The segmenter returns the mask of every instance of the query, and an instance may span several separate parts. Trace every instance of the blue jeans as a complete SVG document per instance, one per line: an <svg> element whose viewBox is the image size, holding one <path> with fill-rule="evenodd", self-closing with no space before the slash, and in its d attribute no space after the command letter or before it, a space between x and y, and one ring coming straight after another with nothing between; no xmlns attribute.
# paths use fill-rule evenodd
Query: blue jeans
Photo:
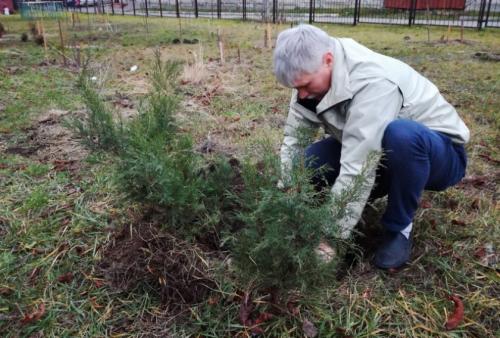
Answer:
<svg viewBox="0 0 500 338"><path fill-rule="evenodd" d="M410 120L400 119L390 123L385 130L382 142L384 156L377 169L377 175L375 185L370 196L370 200L388 195L388 204L381 221L388 231L400 231L410 224L418 207L423 190L441 191L459 182L465 174L467 159L464 147L460 144L453 143L447 135L434 131L419 123ZM312 144L305 150L306 166L315 169L326 166L329 170L316 175L312 180L318 189L333 185L340 169L341 143L331 137Z"/></svg>

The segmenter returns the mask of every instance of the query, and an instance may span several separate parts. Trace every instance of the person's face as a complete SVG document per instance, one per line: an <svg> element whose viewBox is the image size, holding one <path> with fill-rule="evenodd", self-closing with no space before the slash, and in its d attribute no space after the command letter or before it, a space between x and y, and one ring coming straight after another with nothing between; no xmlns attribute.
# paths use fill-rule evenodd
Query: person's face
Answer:
<svg viewBox="0 0 500 338"><path fill-rule="evenodd" d="M312 73L304 73L298 76L298 77L294 82L294 88L298 90L298 95L299 99L314 99L321 100L328 91L330 89L333 64L333 57L332 53L328 52L323 57L322 64L318 70Z"/></svg>

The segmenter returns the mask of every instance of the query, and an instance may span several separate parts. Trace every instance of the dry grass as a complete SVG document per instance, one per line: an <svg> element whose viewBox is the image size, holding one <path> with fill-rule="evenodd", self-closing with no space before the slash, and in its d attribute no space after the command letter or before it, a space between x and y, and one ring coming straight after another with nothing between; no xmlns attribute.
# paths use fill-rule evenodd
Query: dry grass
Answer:
<svg viewBox="0 0 500 338"><path fill-rule="evenodd" d="M180 78L183 83L188 84L196 85L200 85L207 81L210 76L210 74L204 61L203 50L202 44L200 45L197 51L191 51L192 60L185 64Z"/></svg>
<svg viewBox="0 0 500 338"><path fill-rule="evenodd" d="M102 154L91 154L84 159L77 151L54 148L62 134L65 146L73 144L70 135L62 133L59 114L43 122L45 112L55 109L77 113L82 107L74 88L74 68L64 68L53 48L57 45L57 34L49 35L50 57L57 61L46 63L43 48L12 39L0 40L0 89L4 94L0 100L0 152L0 295L0 331L3 336L102 336L121 335L243 337L252 333L237 320L242 291L234 288L230 269L221 274L208 269L211 293L202 290L196 304L184 305L183 311L175 313L161 301L162 277L149 273L144 262L154 262L163 268L170 251L163 250L170 241L168 235L151 232L140 245L134 246L132 237L119 238L120 230L136 219L155 214L125 200L114 186L111 160ZM500 237L498 197L499 175L498 120L500 66L497 62L473 57L478 52L498 53L499 40L498 31L465 31L467 43L427 43L427 30L421 28L362 26L322 26L333 34L352 37L376 50L403 60L430 78L456 107L472 131L467 178L459 186L442 193L427 193L415 220L415 249L410 264L397 274L382 273L371 266L370 259L384 203L380 201L363 230L367 236L359 240L362 255L353 259L318 299L297 299L294 311L284 312L262 325L267 337L303 337L303 325L307 319L319 330L319 337L460 337L495 337L500 335L498 270ZM271 73L271 50L261 48L264 26L252 23L200 20L183 20L183 36L200 40L201 52L193 45L172 45L179 27L176 20L150 18L147 33L140 18L110 17L113 32L88 28L87 23L107 25L105 18L81 16L82 20L74 29L67 27L70 45L79 42L97 64L109 64L104 88L106 96L119 112L137 110L147 90L146 77L154 48L160 46L163 59L179 58L185 62L185 79L176 86L184 107L180 113L182 127L193 134L200 147L206 146L237 156L263 138L269 139L278 152L290 91L278 86ZM458 294L465 304L465 320L455 331L446 331L443 325L454 306L448 299L449 294ZM28 30L28 24L12 16L5 25L12 37ZM116 248L121 247L124 258L134 261L114 275L102 266L120 262ZM225 33L226 63L219 66L216 34L218 27ZM50 158L35 155L43 148L23 154L9 153L8 149L35 149L42 135L44 149L52 149ZM199 250L176 244L177 252L184 251L202 267L207 260ZM255 314L269 310L269 300L266 295L254 295ZM127 288L115 288L116 283L131 277L137 280ZM22 321L41 308L45 304L45 311L38 320ZM431 28L431 39L437 40L447 29ZM47 22L47 31L57 32L56 24ZM62 283L59 278L70 272L72 277ZM275 26L273 36L287 26ZM133 64L139 65L136 73L128 71ZM140 273L128 275L130 265Z"/></svg>

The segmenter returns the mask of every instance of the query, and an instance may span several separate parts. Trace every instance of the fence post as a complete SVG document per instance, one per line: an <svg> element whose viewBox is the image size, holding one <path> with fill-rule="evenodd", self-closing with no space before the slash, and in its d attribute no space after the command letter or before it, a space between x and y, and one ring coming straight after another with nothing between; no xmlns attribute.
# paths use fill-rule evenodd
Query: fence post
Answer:
<svg viewBox="0 0 500 338"><path fill-rule="evenodd" d="M277 18L278 5L277 3L278 1L277 0L273 0L273 22L275 25Z"/></svg>
<svg viewBox="0 0 500 338"><path fill-rule="evenodd" d="M198 18L199 14L198 9L198 0L194 0L195 10L195 18Z"/></svg>
<svg viewBox="0 0 500 338"><path fill-rule="evenodd" d="M479 9L478 16L477 26L478 30L481 30L483 21L484 21L484 17L485 3L486 2L485 0L481 0Z"/></svg>
<svg viewBox="0 0 500 338"><path fill-rule="evenodd" d="M363 0L358 0L358 10L356 22L359 23L360 21L361 7L362 9L361 1Z"/></svg>
<svg viewBox="0 0 500 338"><path fill-rule="evenodd" d="M409 11L409 17L408 26L411 26L413 22L413 24L414 24L416 12L416 1L418 0L411 0Z"/></svg>
<svg viewBox="0 0 500 338"><path fill-rule="evenodd" d="M485 27L489 26L488 25L488 24L490 13L492 1L493 0L489 0L488 7L486 12Z"/></svg>
<svg viewBox="0 0 500 338"><path fill-rule="evenodd" d="M309 24L312 24L314 20L314 12L315 0L310 0L309 5Z"/></svg>
<svg viewBox="0 0 500 338"><path fill-rule="evenodd" d="M136 16L136 11L135 0L132 0L133 8L133 15Z"/></svg>
<svg viewBox="0 0 500 338"><path fill-rule="evenodd" d="M176 13L176 17L179 18L180 18L180 13L179 0L175 0Z"/></svg>
<svg viewBox="0 0 500 338"><path fill-rule="evenodd" d="M353 19L353 25L356 25L358 20L358 17L360 9L360 0L355 0L355 5Z"/></svg>

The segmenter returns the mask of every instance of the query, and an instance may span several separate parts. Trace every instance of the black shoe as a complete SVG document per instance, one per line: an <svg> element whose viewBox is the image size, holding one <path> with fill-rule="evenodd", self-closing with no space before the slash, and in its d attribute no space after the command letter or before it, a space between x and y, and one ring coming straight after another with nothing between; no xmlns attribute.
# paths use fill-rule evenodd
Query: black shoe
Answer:
<svg viewBox="0 0 500 338"><path fill-rule="evenodd" d="M385 236L384 241L375 253L374 262L375 266L382 269L395 269L400 267L407 263L410 258L412 244L411 235L409 240L400 232L391 232L387 231Z"/></svg>

